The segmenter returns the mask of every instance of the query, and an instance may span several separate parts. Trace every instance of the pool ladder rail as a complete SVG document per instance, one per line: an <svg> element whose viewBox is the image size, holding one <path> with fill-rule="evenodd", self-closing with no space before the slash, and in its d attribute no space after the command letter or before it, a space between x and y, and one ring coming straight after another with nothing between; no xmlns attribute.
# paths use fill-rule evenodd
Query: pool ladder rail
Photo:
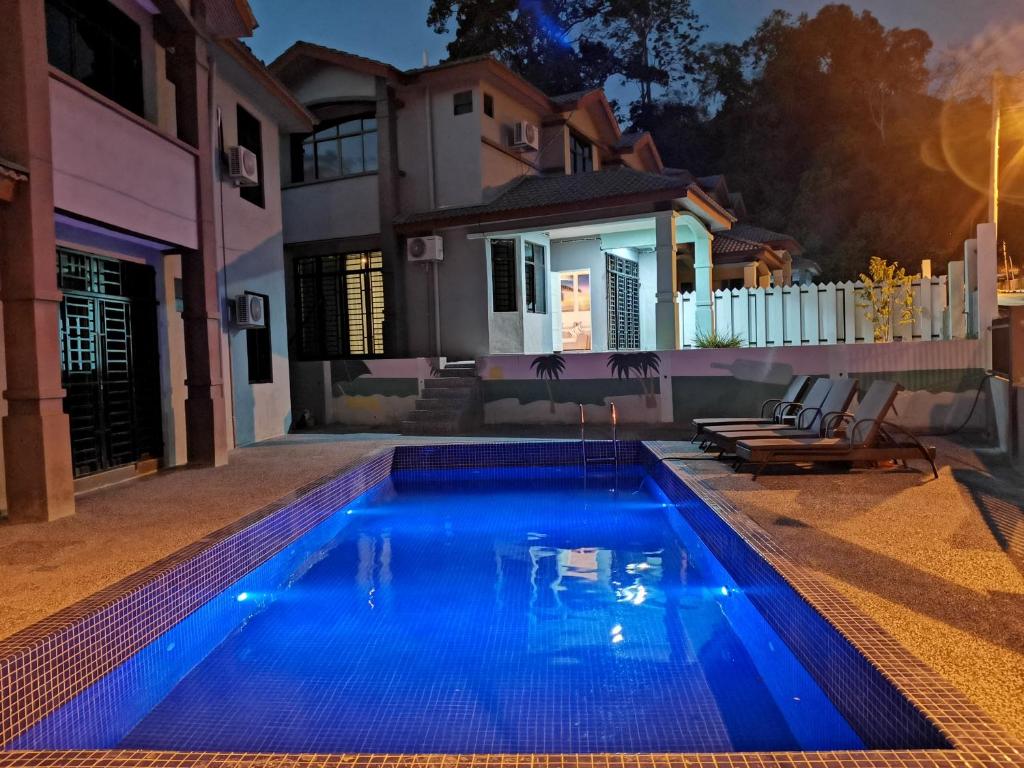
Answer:
<svg viewBox="0 0 1024 768"><path fill-rule="evenodd" d="M619 447L617 435L617 411L614 403L609 403L610 415L612 451L612 456L587 456L586 423L584 404L579 403L581 456L585 476L589 464L613 463L617 476L619 460Z"/></svg>

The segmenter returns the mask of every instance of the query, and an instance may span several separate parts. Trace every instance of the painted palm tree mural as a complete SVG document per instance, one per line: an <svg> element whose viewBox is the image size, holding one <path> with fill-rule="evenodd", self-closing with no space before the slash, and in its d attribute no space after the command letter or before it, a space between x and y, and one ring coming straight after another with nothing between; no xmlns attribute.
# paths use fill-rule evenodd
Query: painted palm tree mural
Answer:
<svg viewBox="0 0 1024 768"><path fill-rule="evenodd" d="M565 358L558 353L538 356L531 363L530 368L535 371L536 377L545 381L551 413L555 413L555 405L551 383L553 381L559 380L565 368Z"/></svg>
<svg viewBox="0 0 1024 768"><path fill-rule="evenodd" d="M636 378L639 382L645 398L645 407L652 408L658 404L655 395L655 381L660 372L660 356L654 352L619 352L609 354L607 365L613 375L621 379L629 379Z"/></svg>
<svg viewBox="0 0 1024 768"><path fill-rule="evenodd" d="M332 384L335 397L349 394L345 388L345 384L350 384L360 377L369 374L370 370L364 361L340 359L331 362L331 370Z"/></svg>

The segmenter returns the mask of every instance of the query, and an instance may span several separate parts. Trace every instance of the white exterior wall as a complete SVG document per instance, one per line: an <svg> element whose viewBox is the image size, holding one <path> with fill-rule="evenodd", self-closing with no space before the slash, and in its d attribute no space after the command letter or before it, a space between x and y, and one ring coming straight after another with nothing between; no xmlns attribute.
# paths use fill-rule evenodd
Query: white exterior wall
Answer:
<svg viewBox="0 0 1024 768"><path fill-rule="evenodd" d="M487 353L489 340L494 338L489 322L490 312L489 252L483 239L467 239L465 229L455 229L444 233L444 260L439 266L441 350L449 359L472 359ZM422 318L425 325L426 313L412 316ZM415 320L410 324L416 326L421 324Z"/></svg>
<svg viewBox="0 0 1024 768"><path fill-rule="evenodd" d="M292 243L375 234L379 233L379 202L377 173L344 178L311 182L288 186L283 190L284 238L287 243Z"/></svg>
<svg viewBox="0 0 1024 768"><path fill-rule="evenodd" d="M480 141L482 105L479 83L466 82L456 85L447 85L443 88L432 89L431 110L433 124L435 207L471 205L482 201L481 186L481 156ZM453 99L454 94L466 90L473 90L473 113L454 115Z"/></svg>
<svg viewBox="0 0 1024 768"><path fill-rule="evenodd" d="M282 435L290 428L291 418L284 269L278 125L255 103L241 92L245 88L227 80L232 70L225 68L214 82L214 104L220 109L226 148L237 144L237 105L260 120L262 133L264 208L241 199L239 191L229 182L216 182L216 220L222 243L218 284L225 309L230 300L246 291L267 295L269 299L268 323L270 328L273 365L273 382L249 384L246 331L231 324L226 308L223 317L222 357L224 369L226 415L233 425L234 444L242 445Z"/></svg>
<svg viewBox="0 0 1024 768"><path fill-rule="evenodd" d="M553 241L551 251L551 273L590 269L592 351L607 351L608 338L606 305L607 277L604 255L600 239L595 237L591 239L564 241ZM561 328L557 329L560 338Z"/></svg>

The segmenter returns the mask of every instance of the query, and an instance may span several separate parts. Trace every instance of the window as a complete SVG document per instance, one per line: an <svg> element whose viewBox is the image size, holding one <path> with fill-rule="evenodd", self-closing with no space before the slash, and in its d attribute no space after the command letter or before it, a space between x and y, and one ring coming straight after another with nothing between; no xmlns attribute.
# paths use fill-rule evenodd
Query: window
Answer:
<svg viewBox="0 0 1024 768"><path fill-rule="evenodd" d="M259 184L239 187L239 193L241 198L260 207L265 207L264 186L264 169L262 153L262 141L260 121L238 104L236 108L237 132L238 145L251 151L256 155Z"/></svg>
<svg viewBox="0 0 1024 768"><path fill-rule="evenodd" d="M491 240L492 312L512 312L517 310L516 291L515 240Z"/></svg>
<svg viewBox="0 0 1024 768"><path fill-rule="evenodd" d="M247 292L246 295L260 296L263 300L266 323L264 328L247 329L246 334L248 369L249 384L273 383L272 355L271 346L271 334L269 322L269 296Z"/></svg>
<svg viewBox="0 0 1024 768"><path fill-rule="evenodd" d="M383 329L384 323L384 278L381 251L370 251L299 258L294 259L294 313L296 321L298 356L302 359L313 360L384 355Z"/></svg>
<svg viewBox="0 0 1024 768"><path fill-rule="evenodd" d="M139 26L129 17L106 0L45 0L47 54L50 64L134 113L143 115L143 100L140 31Z"/></svg>
<svg viewBox="0 0 1024 768"><path fill-rule="evenodd" d="M378 143L377 122L375 118L366 117L347 120L323 127L314 134L296 137L293 147L293 165L292 180L296 182L335 178L378 171Z"/></svg>
<svg viewBox="0 0 1024 768"><path fill-rule="evenodd" d="M492 118L494 117L493 95L484 92L483 97L483 111L486 116Z"/></svg>
<svg viewBox="0 0 1024 768"><path fill-rule="evenodd" d="M453 102L454 114L459 115L473 112L473 91L463 91L454 94Z"/></svg>
<svg viewBox="0 0 1024 768"><path fill-rule="evenodd" d="M570 146L571 174L593 171L593 150L591 144L574 133L570 133L570 137L569 142Z"/></svg>
<svg viewBox="0 0 1024 768"><path fill-rule="evenodd" d="M526 311L541 314L546 313L546 288L547 278L545 264L545 247L537 244L526 242L524 246L525 255Z"/></svg>

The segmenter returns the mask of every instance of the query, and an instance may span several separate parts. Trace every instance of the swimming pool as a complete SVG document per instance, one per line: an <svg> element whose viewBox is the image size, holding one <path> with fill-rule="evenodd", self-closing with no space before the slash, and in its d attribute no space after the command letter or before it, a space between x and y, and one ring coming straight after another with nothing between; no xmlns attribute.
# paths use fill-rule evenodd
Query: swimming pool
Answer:
<svg viewBox="0 0 1024 768"><path fill-rule="evenodd" d="M252 576L233 586L217 609L192 616L132 663L183 670L179 637L232 618L236 625L181 679L140 675L148 697L141 707L122 695L120 712L90 706L88 695L15 741L13 748L109 748L295 752L619 752L844 749L861 748L860 740L813 680L645 472L633 465L618 472L591 470L586 487L577 467L399 471L264 565L271 586Z"/></svg>
<svg viewBox="0 0 1024 768"><path fill-rule="evenodd" d="M83 765L99 765L111 755L131 766L165 754L175 765L200 764L209 752L360 755L475 754L563 755L567 753L821 753L870 755L874 764L895 766L919 749L957 756L949 739L987 722L849 606L810 580L793 589L794 574L761 533L699 496L682 476L641 443L622 448L622 465L581 471L575 445L553 444L398 448L310 487L93 599L0 646L0 681L19 694L0 697L6 739L0 765L20 765L17 756L75 749ZM958 723L942 732L906 695L917 684L920 698L953 706ZM888 659L885 672L847 639L858 634ZM19 644L32 651L18 662L8 651ZM805 598L814 589L818 609Z"/></svg>

